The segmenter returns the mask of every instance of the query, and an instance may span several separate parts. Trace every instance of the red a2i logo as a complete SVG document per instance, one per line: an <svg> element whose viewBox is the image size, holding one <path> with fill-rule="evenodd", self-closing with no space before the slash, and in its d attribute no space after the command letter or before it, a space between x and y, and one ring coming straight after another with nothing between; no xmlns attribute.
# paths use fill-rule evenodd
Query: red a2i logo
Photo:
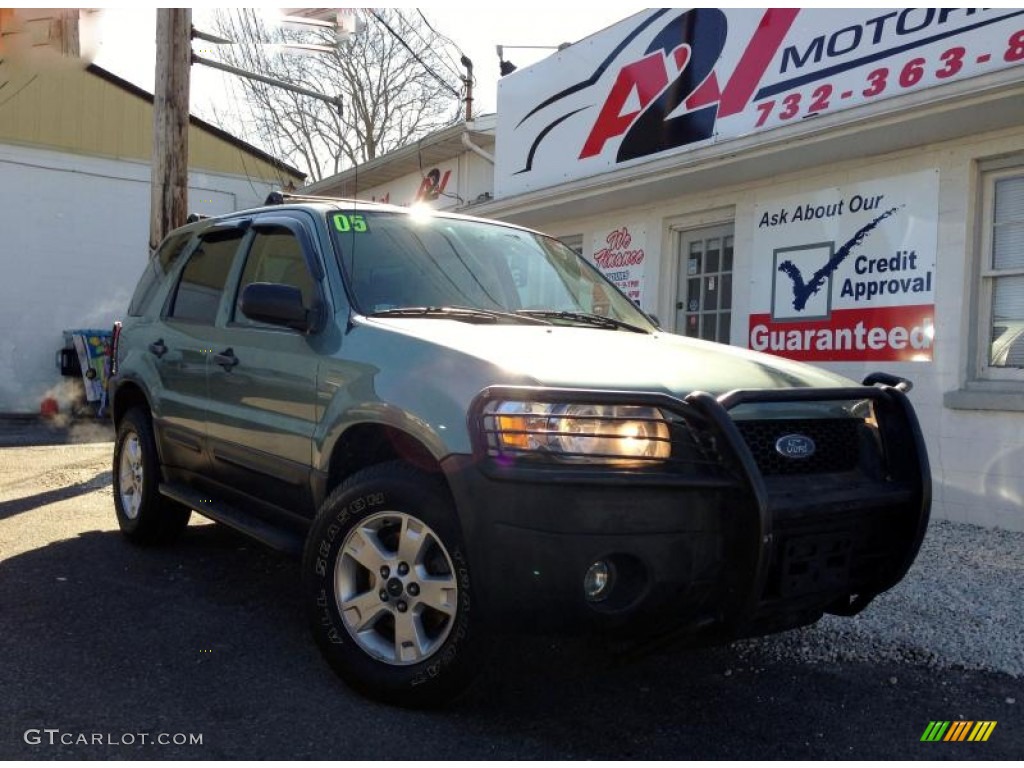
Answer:
<svg viewBox="0 0 1024 768"><path fill-rule="evenodd" d="M437 168L433 168L424 176L418 189L414 201L418 202L430 201L435 200L444 193L451 174L451 170L446 170L442 176L441 171Z"/></svg>
<svg viewBox="0 0 1024 768"><path fill-rule="evenodd" d="M725 47L728 29L727 18L719 8L696 8L684 12L665 25L648 46L643 58L621 67L579 156L581 160L600 154L610 139L623 136L616 155L617 162L643 157L713 137L717 119L742 112L748 105L760 81L798 14L800 9L767 9L724 87L720 87L716 66ZM644 26L658 17L664 11L649 18Z"/></svg>

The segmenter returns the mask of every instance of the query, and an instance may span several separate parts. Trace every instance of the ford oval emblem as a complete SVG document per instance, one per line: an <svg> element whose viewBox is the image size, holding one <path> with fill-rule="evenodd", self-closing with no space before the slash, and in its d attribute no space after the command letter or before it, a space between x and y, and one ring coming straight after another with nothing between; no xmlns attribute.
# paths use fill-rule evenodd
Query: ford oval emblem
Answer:
<svg viewBox="0 0 1024 768"><path fill-rule="evenodd" d="M810 437L799 434L789 434L778 438L775 444L775 450L782 456L791 459L807 459L814 455L816 448L814 441Z"/></svg>

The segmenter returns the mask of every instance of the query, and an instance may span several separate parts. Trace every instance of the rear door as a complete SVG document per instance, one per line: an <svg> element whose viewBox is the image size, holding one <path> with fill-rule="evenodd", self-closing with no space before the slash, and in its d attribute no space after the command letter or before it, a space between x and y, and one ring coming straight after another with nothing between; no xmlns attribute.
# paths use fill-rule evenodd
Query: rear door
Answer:
<svg viewBox="0 0 1024 768"><path fill-rule="evenodd" d="M284 213L255 221L238 270L232 276L232 294L215 332L208 378L209 390L207 423L213 476L235 503L254 505L268 504L305 517L312 514L311 471L318 363L317 336L248 319L240 307L243 288L254 282L284 283L301 290L305 307L311 310L324 304L323 271L308 224Z"/></svg>
<svg viewBox="0 0 1024 768"><path fill-rule="evenodd" d="M203 472L209 467L205 452L207 404L207 359L210 353L211 338L229 273L245 232L239 227L217 228L203 237L188 257L175 288L168 297L161 323L154 324L146 342L148 353L154 357L161 390L156 395L156 425L163 463L169 467L190 472Z"/></svg>

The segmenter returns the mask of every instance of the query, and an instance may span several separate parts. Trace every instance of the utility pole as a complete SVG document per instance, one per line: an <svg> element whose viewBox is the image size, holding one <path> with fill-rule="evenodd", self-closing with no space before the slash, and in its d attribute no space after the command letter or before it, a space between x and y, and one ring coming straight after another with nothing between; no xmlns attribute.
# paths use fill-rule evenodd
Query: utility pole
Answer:
<svg viewBox="0 0 1024 768"><path fill-rule="evenodd" d="M153 108L154 122L151 170L151 217L149 241L150 249L154 251L169 231L185 223L187 215L188 193L188 159L189 101L191 53L191 8L157 8L155 92Z"/></svg>
<svg viewBox="0 0 1024 768"><path fill-rule="evenodd" d="M80 31L79 17L80 9L61 9L60 14L60 31L61 53L64 57L76 59L81 58Z"/></svg>
<svg viewBox="0 0 1024 768"><path fill-rule="evenodd" d="M466 96L465 100L466 104L465 117L466 122L472 122L472 111L473 97L472 93L473 85L473 62L466 56L462 54L460 62L467 70L467 76L462 80L466 86Z"/></svg>

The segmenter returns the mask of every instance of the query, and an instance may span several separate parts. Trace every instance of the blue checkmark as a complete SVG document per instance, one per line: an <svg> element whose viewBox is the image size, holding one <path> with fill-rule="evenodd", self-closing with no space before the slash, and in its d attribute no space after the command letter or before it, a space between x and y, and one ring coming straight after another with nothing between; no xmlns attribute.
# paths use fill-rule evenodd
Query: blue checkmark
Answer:
<svg viewBox="0 0 1024 768"><path fill-rule="evenodd" d="M778 271L782 272L790 278L793 284L794 301L792 306L797 311L802 311L810 297L817 293L828 278L849 255L853 248L860 244L870 232L876 228L879 223L899 210L899 207L894 207L883 213L861 228L845 243L839 248L825 265L815 272L810 281L805 283L800 269L791 261L787 260L778 265Z"/></svg>

